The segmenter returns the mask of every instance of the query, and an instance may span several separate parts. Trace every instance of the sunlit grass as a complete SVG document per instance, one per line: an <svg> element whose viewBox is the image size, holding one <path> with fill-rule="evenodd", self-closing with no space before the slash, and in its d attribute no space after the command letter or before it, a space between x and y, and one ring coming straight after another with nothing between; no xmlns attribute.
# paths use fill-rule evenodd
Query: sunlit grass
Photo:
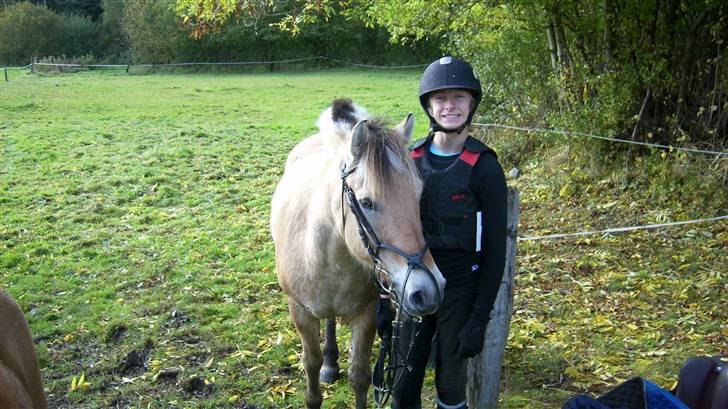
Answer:
<svg viewBox="0 0 728 409"><path fill-rule="evenodd" d="M19 75L0 85L0 285L17 298L30 322L40 354L43 377L53 407L76 408L117 407L303 407L305 381L299 365L300 347L275 276L272 243L268 231L269 201L288 151L302 138L314 132L317 115L336 97L349 96L372 112L399 120L411 111L417 113L417 135L424 135L426 125L416 97L419 72L328 72L226 75L138 75L83 73L55 76ZM515 312L504 367L503 407L560 407L566 398L581 391L598 393L630 376L643 375L667 385L676 377L679 364L690 354L725 352L728 316L720 301L726 290L728 232L725 222L664 231L551 242L521 242L519 254ZM623 185L618 175L585 176L563 163L547 168L553 157L534 157L516 182L522 197L521 231L533 235L639 222L641 216L676 218L726 211L726 198L700 186L675 210L649 195ZM354 405L348 384L343 381L326 388L328 408ZM90 387L71 390L72 380L82 374ZM344 329L339 343L345 356L348 332ZM494 147L507 150L507 140L495 140ZM426 396L432 398L432 376L428 378ZM664 192L674 202L676 193ZM694 196L713 198L699 202ZM570 180L574 188L562 188Z"/></svg>

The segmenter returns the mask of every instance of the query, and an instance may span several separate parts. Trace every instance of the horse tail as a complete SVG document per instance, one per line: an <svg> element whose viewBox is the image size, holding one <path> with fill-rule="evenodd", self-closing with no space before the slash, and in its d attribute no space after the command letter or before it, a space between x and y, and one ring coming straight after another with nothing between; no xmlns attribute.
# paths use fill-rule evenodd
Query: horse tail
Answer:
<svg viewBox="0 0 728 409"><path fill-rule="evenodd" d="M344 134L348 133L353 128L355 124L364 119L369 118L369 114L362 108L356 104L349 98L340 98L333 101L332 105L323 111L317 122L317 124L321 132L330 132Z"/></svg>

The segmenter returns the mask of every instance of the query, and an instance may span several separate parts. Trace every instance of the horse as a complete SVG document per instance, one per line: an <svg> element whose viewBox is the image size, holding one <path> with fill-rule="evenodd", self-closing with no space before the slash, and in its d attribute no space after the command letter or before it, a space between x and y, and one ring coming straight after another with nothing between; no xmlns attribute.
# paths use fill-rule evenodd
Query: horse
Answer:
<svg viewBox="0 0 728 409"><path fill-rule="evenodd" d="M28 324L22 312L14 300L0 287L0 408L29 409L36 409L47 408L47 402L43 386L35 348Z"/></svg>
<svg viewBox="0 0 728 409"><path fill-rule="evenodd" d="M423 184L407 148L415 122L411 113L393 129L387 127L386 121L372 116L349 99L336 99L321 115L318 121L319 132L298 143L288 155L282 176L272 197L270 226L275 248L275 263L279 285L287 296L289 313L302 343L302 360L307 379L306 404L309 409L321 408L320 382L335 382L339 377L338 352L335 336L336 316L351 327L352 341L348 379L355 395L356 409L366 408L371 372L369 363L376 329L374 317L379 291L388 292L394 304L409 316L418 317L433 313L443 298L445 281L427 248L421 225L419 205ZM320 322L327 319L323 354L320 345Z"/></svg>

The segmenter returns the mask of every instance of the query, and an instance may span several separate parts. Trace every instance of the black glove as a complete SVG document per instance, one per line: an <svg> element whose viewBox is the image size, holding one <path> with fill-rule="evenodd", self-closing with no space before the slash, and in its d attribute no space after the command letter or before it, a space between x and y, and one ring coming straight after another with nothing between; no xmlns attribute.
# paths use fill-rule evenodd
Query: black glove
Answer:
<svg viewBox="0 0 728 409"><path fill-rule="evenodd" d="M459 332L455 345L455 356L459 359L471 358L480 353L483 347L485 334L487 323L477 319L470 318Z"/></svg>
<svg viewBox="0 0 728 409"><path fill-rule="evenodd" d="M375 320L378 334L382 339L391 337L392 333L392 322L394 319L395 313L392 308L389 297L383 298L380 295L375 316Z"/></svg>

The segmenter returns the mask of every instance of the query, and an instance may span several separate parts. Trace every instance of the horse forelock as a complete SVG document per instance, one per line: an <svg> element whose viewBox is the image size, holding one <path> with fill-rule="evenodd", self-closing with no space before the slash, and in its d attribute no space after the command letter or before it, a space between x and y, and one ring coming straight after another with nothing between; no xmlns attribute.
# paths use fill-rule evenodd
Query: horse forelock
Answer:
<svg viewBox="0 0 728 409"><path fill-rule="evenodd" d="M382 118L375 117L369 119L367 123L369 136L365 144L362 148L362 153L359 159L358 172L363 179L362 183L378 195L386 196L405 187L412 190L416 189L419 183L419 175L414 163L410 158L408 150L397 133L388 128L388 123Z"/></svg>

